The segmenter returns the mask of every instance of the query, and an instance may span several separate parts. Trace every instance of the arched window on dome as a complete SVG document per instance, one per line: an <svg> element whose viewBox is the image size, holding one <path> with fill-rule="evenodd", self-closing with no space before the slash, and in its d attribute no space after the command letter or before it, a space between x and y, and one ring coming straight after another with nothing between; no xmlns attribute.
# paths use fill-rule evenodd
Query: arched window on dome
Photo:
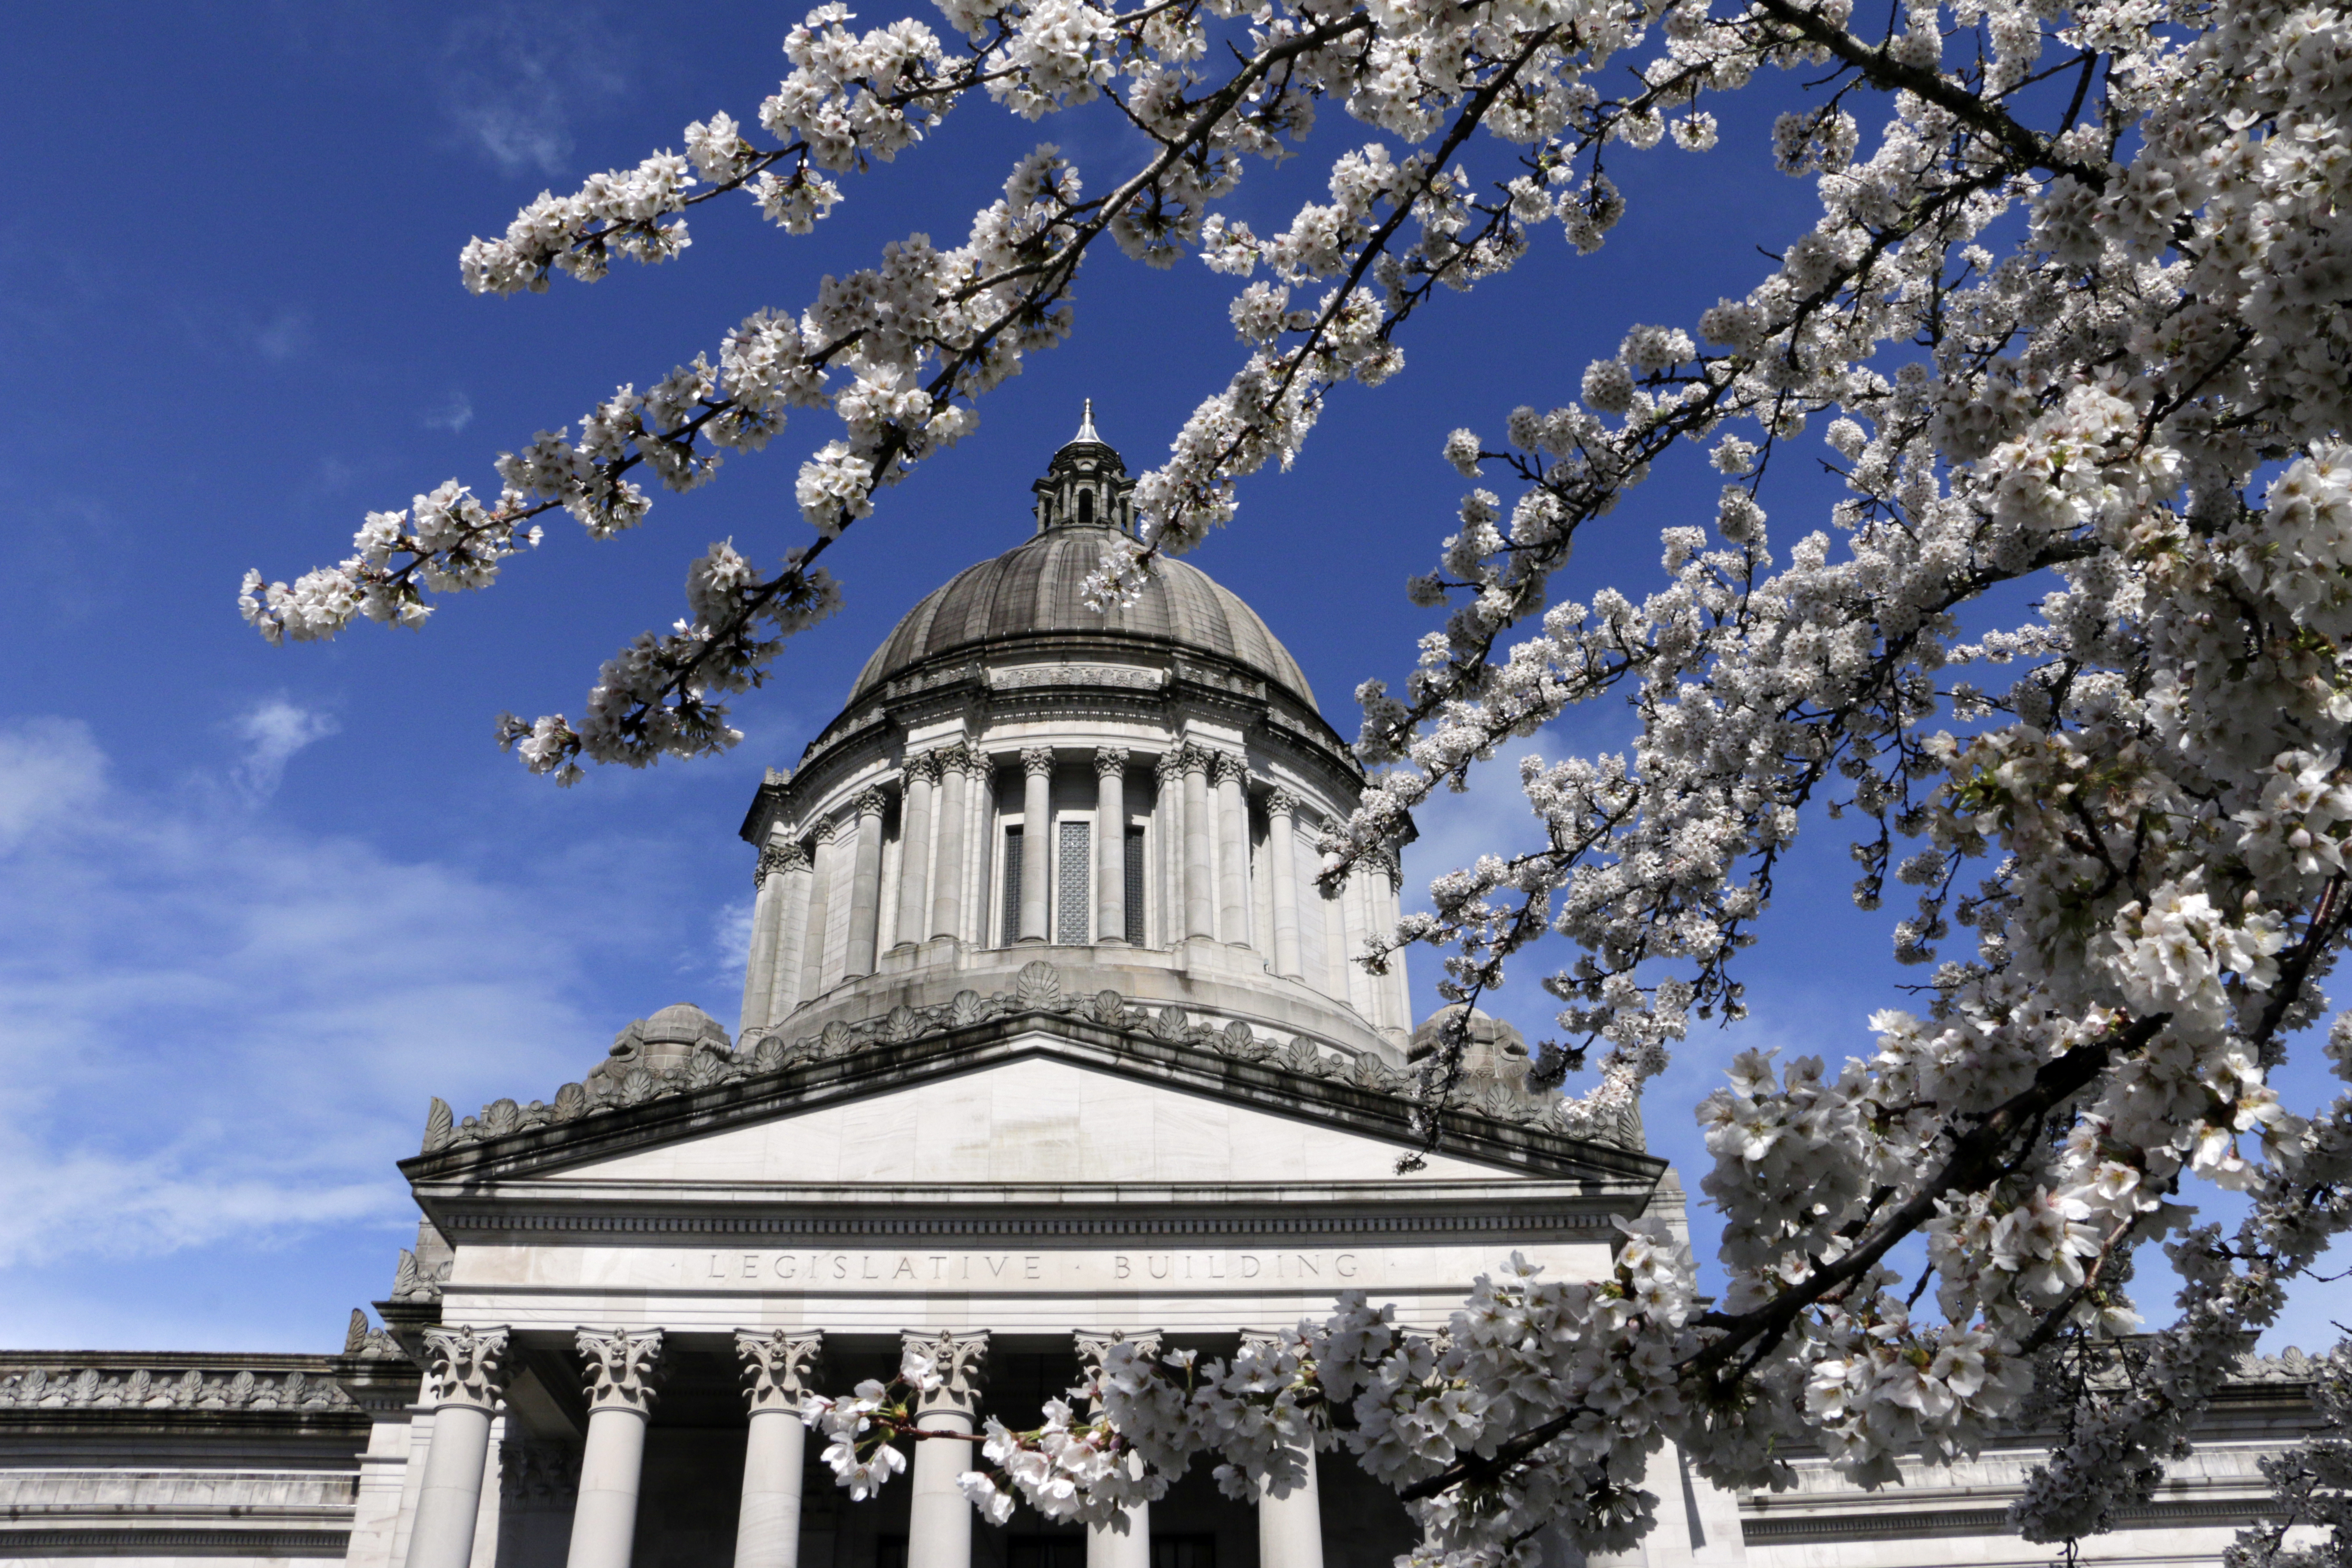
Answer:
<svg viewBox="0 0 2352 1568"><path fill-rule="evenodd" d="M1094 491L1090 489L1080 490L1077 500L1078 521L1081 525L1091 525L1094 521Z"/></svg>

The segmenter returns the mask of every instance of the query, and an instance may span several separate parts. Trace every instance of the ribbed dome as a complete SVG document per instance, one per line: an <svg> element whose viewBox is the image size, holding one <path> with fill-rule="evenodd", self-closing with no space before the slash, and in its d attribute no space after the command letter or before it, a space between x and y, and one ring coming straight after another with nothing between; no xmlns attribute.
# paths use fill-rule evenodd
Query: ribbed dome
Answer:
<svg viewBox="0 0 2352 1568"><path fill-rule="evenodd" d="M1109 531L1100 527L1055 525L1012 551L966 570L915 605L867 661L850 695L852 704L902 672L947 655L1057 634L1092 640L1129 641L1153 651L1180 647L1221 657L1287 690L1313 709L1312 691L1294 658L1245 603L1197 569L1180 561L1161 559L1136 603L1107 613L1087 606L1083 596L1084 581L1097 566Z"/></svg>

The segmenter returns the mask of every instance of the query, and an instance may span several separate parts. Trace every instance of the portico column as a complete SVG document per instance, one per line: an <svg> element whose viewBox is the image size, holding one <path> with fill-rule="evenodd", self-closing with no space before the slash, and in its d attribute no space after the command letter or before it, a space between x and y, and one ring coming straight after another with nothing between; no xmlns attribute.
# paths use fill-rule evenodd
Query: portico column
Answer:
<svg viewBox="0 0 2352 1568"><path fill-rule="evenodd" d="M646 1430L660 1366L663 1335L659 1329L600 1331L581 1328L574 1342L585 1363L585 1392L590 1408L566 1568L630 1568Z"/></svg>
<svg viewBox="0 0 2352 1568"><path fill-rule="evenodd" d="M1310 1445L1303 1454L1304 1481L1279 1497L1269 1489L1261 1489L1258 1504L1259 1568L1322 1568L1323 1555L1316 1452ZM1242 1336L1244 1346L1266 1347L1276 1342L1277 1335L1245 1331Z"/></svg>
<svg viewBox="0 0 2352 1568"><path fill-rule="evenodd" d="M1051 778L1055 756L1050 747L1024 749L1020 754L1024 774L1024 821L1018 940L1024 942L1047 941L1050 854Z"/></svg>
<svg viewBox="0 0 2352 1568"><path fill-rule="evenodd" d="M502 1394L509 1330L460 1327L425 1329L423 1333L428 1373L427 1398L434 1410L433 1427L405 1559L408 1568L467 1568L472 1552L487 1463L491 1419Z"/></svg>
<svg viewBox="0 0 2352 1568"><path fill-rule="evenodd" d="M1273 955L1276 973L1282 977L1303 980L1295 848L1297 798L1286 790L1276 789L1268 797L1271 893L1273 910Z"/></svg>
<svg viewBox="0 0 2352 1568"><path fill-rule="evenodd" d="M966 769L968 777L966 843L962 921L964 939L986 947L992 928L989 892L996 815L993 761L976 747L966 752Z"/></svg>
<svg viewBox="0 0 2352 1568"><path fill-rule="evenodd" d="M942 1381L939 1389L919 1397L916 1425L920 1431L961 1435L915 1441L909 1508L907 1568L970 1568L974 1514L957 1480L972 1467L973 1444L968 1439L977 1429L977 1394L986 1358L988 1337L984 1331L963 1333L929 1330L904 1331L902 1344L930 1358Z"/></svg>
<svg viewBox="0 0 2352 1568"><path fill-rule="evenodd" d="M908 759L903 771L904 784L899 890L896 930L898 946L912 946L923 940L929 910L928 879L934 783L940 768L938 755L927 753Z"/></svg>
<svg viewBox="0 0 2352 1568"><path fill-rule="evenodd" d="M1123 1531L1109 1525L1089 1526L1087 1538L1087 1568L1150 1568L1150 1503L1140 1500L1122 1507L1126 1527ZM1124 1342L1146 1358L1157 1358L1162 1339L1159 1333L1127 1334L1117 1331L1098 1335L1081 1332L1076 1336L1084 1377L1090 1382L1099 1372L1105 1356L1112 1345ZM1139 1460L1130 1454L1129 1466L1139 1466Z"/></svg>
<svg viewBox="0 0 2352 1568"><path fill-rule="evenodd" d="M839 852L835 844L840 828L835 821L827 818L815 825L812 882L804 927L800 999L812 1000L823 993L827 942L836 899L834 889L841 881L837 868Z"/></svg>
<svg viewBox="0 0 2352 1568"><path fill-rule="evenodd" d="M1188 746L1183 753L1184 934L1189 938L1213 938L1215 934L1215 892L1212 883L1210 817L1207 782L1210 760L1206 752Z"/></svg>
<svg viewBox="0 0 2352 1568"><path fill-rule="evenodd" d="M961 749L950 752L940 759L942 767L939 805L939 838L932 885L929 932L933 938L956 938L961 935L961 903L965 874L967 761Z"/></svg>
<svg viewBox="0 0 2352 1568"><path fill-rule="evenodd" d="M882 845L882 823L887 799L879 788L868 788L856 801L856 849L849 905L848 947L844 979L870 975L875 968L877 938Z"/></svg>
<svg viewBox="0 0 2352 1568"><path fill-rule="evenodd" d="M1097 941L1104 944L1126 944L1125 873L1125 842L1126 824L1125 775L1129 755L1123 748L1101 748L1095 752L1094 763L1098 785L1096 832L1096 871Z"/></svg>
<svg viewBox="0 0 2352 1568"><path fill-rule="evenodd" d="M1412 1005L1403 950L1400 949L1390 957L1388 973L1383 980L1391 1014L1391 1026L1407 1032L1412 1027ZM1391 852L1382 858L1381 874L1374 882L1381 897L1382 917L1386 930L1392 932L1401 921L1401 893L1402 873L1400 859Z"/></svg>
<svg viewBox="0 0 2352 1568"><path fill-rule="evenodd" d="M796 839L788 840L776 851L777 864L770 874L771 882L781 882L782 889L778 901L779 926L772 987L766 1008L766 1022L772 1025L784 1018L802 999L801 984L813 879L810 858Z"/></svg>
<svg viewBox="0 0 2352 1568"><path fill-rule="evenodd" d="M1246 946L1249 940L1247 876L1249 847L1246 806L1242 784L1247 772L1242 759L1219 752L1214 762L1218 840L1217 870L1220 900L1219 935L1229 943Z"/></svg>
<svg viewBox="0 0 2352 1568"><path fill-rule="evenodd" d="M742 1360L750 1416L734 1568L796 1568L801 1521L805 1429L799 1412L822 1342L821 1332L777 1331L739 1331L735 1337L738 1356Z"/></svg>

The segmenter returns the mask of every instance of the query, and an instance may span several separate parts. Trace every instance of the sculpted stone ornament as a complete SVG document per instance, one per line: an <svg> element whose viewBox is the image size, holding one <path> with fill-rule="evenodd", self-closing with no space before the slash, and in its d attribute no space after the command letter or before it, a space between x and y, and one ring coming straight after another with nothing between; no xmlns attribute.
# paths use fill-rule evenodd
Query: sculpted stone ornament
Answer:
<svg viewBox="0 0 2352 1568"><path fill-rule="evenodd" d="M1050 776L1055 763L1055 752L1049 747L1034 747L1023 750L1019 756L1025 776Z"/></svg>
<svg viewBox="0 0 2352 1568"><path fill-rule="evenodd" d="M858 795L854 803L856 815L862 817L870 816L878 819L886 814L888 797L881 788L875 787L866 789Z"/></svg>
<svg viewBox="0 0 2352 1568"><path fill-rule="evenodd" d="M461 1325L425 1329L422 1337L427 1363L428 1401L436 1406L462 1405L496 1412L502 1397L509 1331L504 1328L481 1329Z"/></svg>
<svg viewBox="0 0 2352 1568"><path fill-rule="evenodd" d="M968 1415L975 1414L978 1395L983 1379L990 1336L986 1331L902 1330L902 1349L919 1352L929 1359L942 1381L940 1387L922 1395L917 1405L917 1415L934 1411L952 1411Z"/></svg>
<svg viewBox="0 0 2352 1568"><path fill-rule="evenodd" d="M736 1351L741 1362L749 1410L797 1410L808 1390L824 1347L822 1331L738 1331L735 1337Z"/></svg>
<svg viewBox="0 0 2352 1568"><path fill-rule="evenodd" d="M1112 1345L1121 1343L1131 1344L1142 1357L1155 1359L1160 1354L1163 1335L1157 1331L1130 1333L1124 1331L1092 1331L1080 1330L1074 1334L1084 1375L1090 1379L1099 1372L1105 1355Z"/></svg>
<svg viewBox="0 0 2352 1568"><path fill-rule="evenodd" d="M1093 760L1094 769L1098 777L1124 775L1130 759L1128 751L1122 748L1105 747L1097 749Z"/></svg>
<svg viewBox="0 0 2352 1568"><path fill-rule="evenodd" d="M942 771L943 756L938 750L917 753L908 758L902 769L903 778L909 783L919 779L937 784Z"/></svg>
<svg viewBox="0 0 2352 1568"><path fill-rule="evenodd" d="M1179 787L1186 765L1184 750L1181 747L1160 754L1154 765L1154 771L1163 789L1175 785Z"/></svg>
<svg viewBox="0 0 2352 1568"><path fill-rule="evenodd" d="M1213 783L1221 785L1229 782L1246 784L1248 776L1246 764L1243 758L1220 751L1211 753L1211 776Z"/></svg>
<svg viewBox="0 0 2352 1568"><path fill-rule="evenodd" d="M780 845L773 843L761 851L755 870L755 888L763 886L769 876L775 873L808 869L810 863L807 854L796 841L787 841Z"/></svg>
<svg viewBox="0 0 2352 1568"><path fill-rule="evenodd" d="M1299 803L1298 798L1288 790L1277 787L1269 793L1265 800L1265 809L1270 816L1292 817L1296 815Z"/></svg>
<svg viewBox="0 0 2352 1568"><path fill-rule="evenodd" d="M576 1331L575 1345L584 1363L584 1392L592 1410L617 1407L649 1415L662 1370L664 1334L660 1329L600 1331L583 1327Z"/></svg>

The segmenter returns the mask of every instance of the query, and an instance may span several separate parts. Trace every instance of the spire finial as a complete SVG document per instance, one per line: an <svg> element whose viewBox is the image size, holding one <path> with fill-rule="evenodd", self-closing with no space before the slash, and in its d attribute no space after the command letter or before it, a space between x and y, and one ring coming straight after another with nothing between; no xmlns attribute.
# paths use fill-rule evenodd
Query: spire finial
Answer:
<svg viewBox="0 0 2352 1568"><path fill-rule="evenodd" d="M1074 441L1099 442L1100 438L1095 429L1092 417L1092 402L1090 397L1084 399L1082 423Z"/></svg>

